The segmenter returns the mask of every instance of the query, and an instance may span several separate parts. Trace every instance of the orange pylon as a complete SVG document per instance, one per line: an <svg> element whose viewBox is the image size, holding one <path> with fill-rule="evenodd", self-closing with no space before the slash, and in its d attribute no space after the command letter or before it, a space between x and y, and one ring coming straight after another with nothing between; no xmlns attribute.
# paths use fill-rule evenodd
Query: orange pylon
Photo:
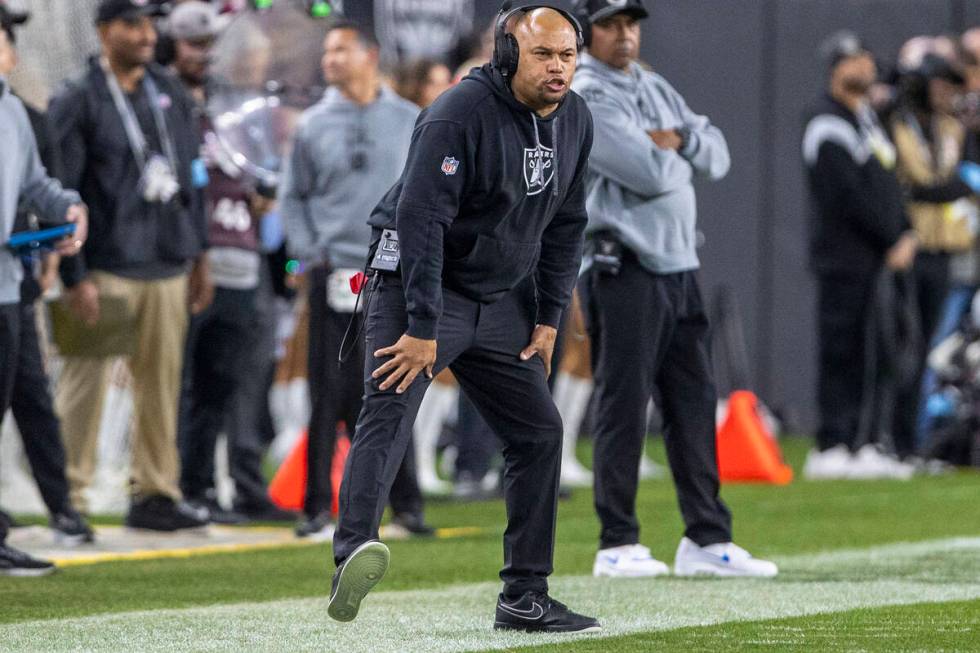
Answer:
<svg viewBox="0 0 980 653"><path fill-rule="evenodd" d="M274 504L283 509L299 511L303 511L307 478L307 457L308 435L305 429L291 451L280 466L269 485L268 493ZM331 508L332 514L337 515L339 491L343 476L343 472L350 446L350 442L345 433L338 433L331 471L331 482L333 498Z"/></svg>
<svg viewBox="0 0 980 653"><path fill-rule="evenodd" d="M786 485L793 479L793 470L783 462L779 446L761 419L758 410L758 398L750 391L736 391L730 396L727 415L717 434L717 454L720 477L723 482L756 482Z"/></svg>

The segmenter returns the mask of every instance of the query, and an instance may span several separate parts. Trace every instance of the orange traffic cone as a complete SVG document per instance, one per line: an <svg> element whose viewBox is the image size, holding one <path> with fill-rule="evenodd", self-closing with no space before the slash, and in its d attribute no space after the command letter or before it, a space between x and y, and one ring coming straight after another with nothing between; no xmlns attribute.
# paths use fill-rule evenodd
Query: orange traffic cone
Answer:
<svg viewBox="0 0 980 653"><path fill-rule="evenodd" d="M304 431L286 458L280 466L269 485L268 494L273 503L284 510L302 511L304 505L307 477L307 459L308 433ZM333 490L332 513L337 515L339 490L350 445L349 439L344 435L338 434L331 470L331 485Z"/></svg>
<svg viewBox="0 0 980 653"><path fill-rule="evenodd" d="M717 434L717 453L720 477L723 482L757 482L787 485L793 478L792 469L784 463L777 443L759 416L757 397L750 391L735 391L730 397L727 416Z"/></svg>

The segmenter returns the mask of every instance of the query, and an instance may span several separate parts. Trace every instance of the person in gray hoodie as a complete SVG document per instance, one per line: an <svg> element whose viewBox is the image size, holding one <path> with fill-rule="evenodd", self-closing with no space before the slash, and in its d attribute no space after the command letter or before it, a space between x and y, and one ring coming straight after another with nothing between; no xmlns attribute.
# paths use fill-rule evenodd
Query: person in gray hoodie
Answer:
<svg viewBox="0 0 980 653"><path fill-rule="evenodd" d="M309 423L307 488L304 509L306 520L297 527L298 536L325 540L333 535L331 469L338 421L344 421L351 436L360 411L363 391L363 340L352 327L346 341L343 363L338 367L338 355L355 311L355 298L348 279L366 266L372 233L367 221L376 204L399 177L407 156L418 108L381 83L378 68L379 49L373 34L353 21L341 20L331 26L324 42L323 73L330 86L320 102L303 114L295 134L293 148L279 192L280 211L285 220L288 250L306 269L309 294L309 333L308 376L312 409ZM411 533L432 534L422 519L422 501L411 457L405 462L391 493L394 522Z"/></svg>
<svg viewBox="0 0 980 653"><path fill-rule="evenodd" d="M573 87L586 100L595 120L595 140L587 183L588 237L583 284L588 307L596 383L594 443L595 505L603 528L593 570L595 576L654 576L668 573L668 566L652 557L648 548L640 544L636 505L639 465L646 433L646 409L655 390L659 391L665 424L665 444L686 529L675 558L677 575L772 576L778 573L775 564L755 559L732 542L730 513L720 498L715 436L716 392L712 376L708 323L697 279L695 176L717 181L727 174L731 160L723 133L706 118L693 112L680 94L661 76L639 65L640 20L649 16L641 0L579 0L580 19L590 27L588 54L584 54Z"/></svg>
<svg viewBox="0 0 980 653"><path fill-rule="evenodd" d="M20 289L24 268L18 256L6 246L12 233L19 205L23 204L37 213L44 223L75 222L76 233L56 243L57 252L66 256L76 255L85 241L87 230L87 212L77 193L64 189L58 181L49 177L41 164L33 131L24 105L12 93L4 76L0 74L0 139L4 144L0 164L0 422L9 406L18 364L21 330ZM0 575L33 576L43 575L54 571L54 566L48 561L36 559L5 544L7 525L0 521ZM5 14L0 33L0 56L7 56L8 22Z"/></svg>

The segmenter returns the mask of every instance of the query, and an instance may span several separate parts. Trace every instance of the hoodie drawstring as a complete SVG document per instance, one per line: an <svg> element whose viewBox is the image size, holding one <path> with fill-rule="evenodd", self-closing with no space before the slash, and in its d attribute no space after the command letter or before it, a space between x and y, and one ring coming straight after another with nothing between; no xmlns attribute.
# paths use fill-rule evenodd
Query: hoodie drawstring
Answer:
<svg viewBox="0 0 980 653"><path fill-rule="evenodd" d="M559 184L560 180L558 166L558 150L557 123L558 119L556 116L552 121L551 127L552 129L552 142L553 164L554 169L553 173L555 180L552 193L557 198L559 191Z"/></svg>

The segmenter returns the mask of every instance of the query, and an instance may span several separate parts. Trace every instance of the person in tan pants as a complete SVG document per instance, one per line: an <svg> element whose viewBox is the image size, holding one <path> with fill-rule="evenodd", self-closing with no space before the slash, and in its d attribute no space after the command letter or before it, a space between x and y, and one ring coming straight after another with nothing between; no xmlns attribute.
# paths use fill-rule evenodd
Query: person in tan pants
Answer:
<svg viewBox="0 0 980 653"><path fill-rule="evenodd" d="M95 15L102 51L78 78L69 82L50 104L49 121L63 164L58 174L66 187L76 188L91 211L92 235L81 254L61 266L69 313L64 319L69 331L84 335L75 350L68 350L56 402L63 425L72 495L84 507L84 492L92 476L111 357L125 354L135 382L135 428L132 434L132 501L125 521L129 527L165 531L204 526L207 516L183 503L178 485L179 469L176 434L179 389L188 309L195 313L207 307L213 294L206 262L207 223L202 190L208 183L192 102L175 78L152 62L157 37L152 17L161 13L161 7L138 0L100 0Z"/></svg>
<svg viewBox="0 0 980 653"><path fill-rule="evenodd" d="M127 315L136 331L135 350L127 361L134 380L134 427L132 441L131 491L138 496L163 495L177 502L182 497L178 486L179 466L176 444L176 420L183 347L186 329L187 274L157 281L133 280L96 270L88 276L102 297L125 299ZM73 504L83 510L87 507L85 491L91 483L95 468L100 423L113 358L100 356L66 356L56 395L57 412L61 415L66 447L68 473Z"/></svg>

